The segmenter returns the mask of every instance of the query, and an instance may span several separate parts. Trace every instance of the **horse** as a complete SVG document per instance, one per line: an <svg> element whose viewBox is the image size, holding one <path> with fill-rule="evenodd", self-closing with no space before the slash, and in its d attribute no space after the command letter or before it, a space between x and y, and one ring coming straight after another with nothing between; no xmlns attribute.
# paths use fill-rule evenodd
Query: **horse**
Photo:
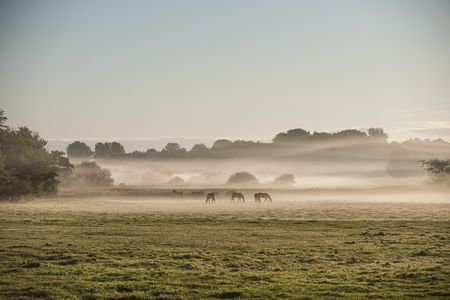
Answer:
<svg viewBox="0 0 450 300"><path fill-rule="evenodd" d="M211 192L207 194L206 199L206 204L211 203L215 203L216 199L215 198L215 192Z"/></svg>
<svg viewBox="0 0 450 300"><path fill-rule="evenodd" d="M261 203L261 199L264 199L264 202L270 202L271 204L272 200L272 199L268 193L263 193L259 192L261 193L256 193L254 194L255 202L260 203Z"/></svg>
<svg viewBox="0 0 450 300"><path fill-rule="evenodd" d="M238 202L245 202L245 199L242 193L236 192L232 192L231 197L231 201L234 202L235 198L236 198Z"/></svg>

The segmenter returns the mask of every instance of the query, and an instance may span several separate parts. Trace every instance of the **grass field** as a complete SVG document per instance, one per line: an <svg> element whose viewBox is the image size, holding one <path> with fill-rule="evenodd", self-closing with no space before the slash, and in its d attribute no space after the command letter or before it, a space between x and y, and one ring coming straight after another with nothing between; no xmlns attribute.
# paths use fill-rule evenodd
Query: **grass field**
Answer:
<svg viewBox="0 0 450 300"><path fill-rule="evenodd" d="M253 203L231 205L227 202L209 206L191 201L142 198L135 199L107 198L76 198L70 197L0 203L0 297L9 299L32 298L84 298L144 299L209 298L227 299L236 298L326 298L345 297L382 298L405 297L450 298L450 203L442 203L314 202L283 202L257 206ZM157 206L165 201L172 201L168 206Z"/></svg>

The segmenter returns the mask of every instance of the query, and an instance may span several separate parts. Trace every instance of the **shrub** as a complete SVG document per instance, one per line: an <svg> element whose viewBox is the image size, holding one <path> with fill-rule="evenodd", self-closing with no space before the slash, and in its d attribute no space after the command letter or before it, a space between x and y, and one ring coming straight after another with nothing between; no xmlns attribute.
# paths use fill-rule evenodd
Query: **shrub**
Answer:
<svg viewBox="0 0 450 300"><path fill-rule="evenodd" d="M450 159L444 160L434 159L430 159L432 160L423 160L422 159L421 164L424 169L426 173L430 175L433 181L442 185L444 183L450 183Z"/></svg>
<svg viewBox="0 0 450 300"><path fill-rule="evenodd" d="M172 178L166 183L170 185L175 185L175 186L179 185L183 185L185 183L184 179L180 178L182 177L176 176Z"/></svg>
<svg viewBox="0 0 450 300"><path fill-rule="evenodd" d="M114 181L111 176L111 172L107 169L101 168L96 162L93 161L89 162L83 162L80 164L74 166L73 173L67 176L62 178L62 185L69 187L78 187L76 186L84 187L103 187L112 186Z"/></svg>
<svg viewBox="0 0 450 300"><path fill-rule="evenodd" d="M273 183L279 185L291 185L295 183L295 176L292 174L283 174L275 178Z"/></svg>
<svg viewBox="0 0 450 300"><path fill-rule="evenodd" d="M228 184L250 185L254 184L258 184L259 182L255 175L245 171L241 171L243 172L237 172L231 175L228 180L227 183Z"/></svg>

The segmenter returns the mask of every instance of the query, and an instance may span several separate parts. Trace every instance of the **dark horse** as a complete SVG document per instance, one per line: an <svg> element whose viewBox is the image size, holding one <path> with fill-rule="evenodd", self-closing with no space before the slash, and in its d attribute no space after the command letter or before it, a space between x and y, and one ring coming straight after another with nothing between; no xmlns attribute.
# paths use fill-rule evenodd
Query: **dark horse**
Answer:
<svg viewBox="0 0 450 300"><path fill-rule="evenodd" d="M264 202L270 202L271 204L272 200L272 199L268 193L263 193L259 192L261 193L256 193L254 194L255 202L260 203L261 203L261 199L264 199Z"/></svg>
<svg viewBox="0 0 450 300"><path fill-rule="evenodd" d="M206 204L211 203L215 203L215 193L213 192L209 193L208 193L206 197Z"/></svg>
<svg viewBox="0 0 450 300"><path fill-rule="evenodd" d="M242 193L236 192L232 192L231 196L231 200L233 203L236 198L238 202L245 202L245 199Z"/></svg>

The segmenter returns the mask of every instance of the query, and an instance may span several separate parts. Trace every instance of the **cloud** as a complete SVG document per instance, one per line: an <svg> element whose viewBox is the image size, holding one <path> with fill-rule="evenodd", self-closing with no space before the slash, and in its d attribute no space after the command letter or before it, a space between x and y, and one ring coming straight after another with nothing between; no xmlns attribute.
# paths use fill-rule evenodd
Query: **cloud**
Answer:
<svg viewBox="0 0 450 300"><path fill-rule="evenodd" d="M450 121L429 121L425 122L420 122L417 127L400 129L396 132L400 133L408 138L415 138L413 137L422 138L434 138L432 139L441 138L446 140L450 140Z"/></svg>

